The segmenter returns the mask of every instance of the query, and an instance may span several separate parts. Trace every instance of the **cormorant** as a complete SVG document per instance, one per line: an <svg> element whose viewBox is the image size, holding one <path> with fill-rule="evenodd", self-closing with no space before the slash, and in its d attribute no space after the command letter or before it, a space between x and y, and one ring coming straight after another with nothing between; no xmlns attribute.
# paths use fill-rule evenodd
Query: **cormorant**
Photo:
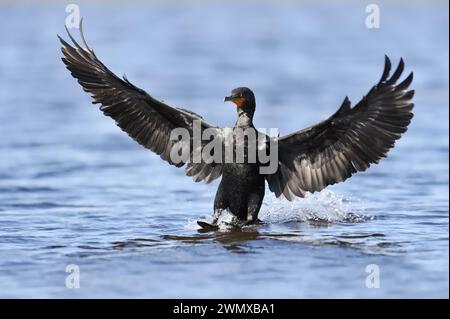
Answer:
<svg viewBox="0 0 450 319"><path fill-rule="evenodd" d="M109 70L96 56L84 39L81 23L80 32L84 47L80 46L66 29L73 45L69 44L58 36L62 44L63 62L85 91L91 94L94 103L99 103L101 112L114 119L119 127L138 143L154 152L170 164L180 167L187 164L185 173L197 182L204 181L208 183L222 176L214 202L215 222L223 210L228 210L242 223L255 223L263 200L266 181L270 189L278 198L282 195L290 201L296 196L302 197L308 192L317 192L329 185L344 181L358 171L364 171L373 163L378 163L394 145L395 141L405 132L413 116L413 90L407 90L413 79L412 72L400 84L398 81L404 69L403 59L390 77L391 63L386 55L384 70L380 80L353 108L347 96L341 106L331 117L311 127L280 137L270 137L263 135L266 139L277 143L278 155L275 171L269 174L260 174L260 162L231 163L204 158L199 162L192 161L194 141L191 134L187 143L189 147L189 157L175 163L171 157L173 149L180 144L170 136L173 129L182 128L193 134L193 122L197 121L201 130L209 129L218 136L223 133L224 129L212 126L195 113L184 109L172 107L156 99L130 82L125 76L121 79ZM233 90L225 99L236 104L238 118L232 133L234 144L241 142L235 133L237 128L256 130L252 121L255 110L255 96L249 88L241 87ZM200 146L204 147L208 141L202 140ZM208 225L200 222L202 226Z"/></svg>

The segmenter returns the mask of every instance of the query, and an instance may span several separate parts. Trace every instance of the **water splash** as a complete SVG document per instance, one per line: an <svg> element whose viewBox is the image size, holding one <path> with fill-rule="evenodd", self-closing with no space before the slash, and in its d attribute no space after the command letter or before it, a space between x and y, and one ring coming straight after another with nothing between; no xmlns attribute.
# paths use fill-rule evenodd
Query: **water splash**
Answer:
<svg viewBox="0 0 450 319"><path fill-rule="evenodd" d="M221 231L228 231L234 229L234 228L242 226L242 222L237 219L237 217L227 210L224 210L221 214L216 222L219 228L218 230ZM187 230L194 230L202 228L197 224L197 221L190 219L189 219L187 223L183 226ZM203 216L203 217L199 219L202 220L208 223L212 223L214 221L213 220L212 216Z"/></svg>
<svg viewBox="0 0 450 319"><path fill-rule="evenodd" d="M197 224L197 220L195 219L188 219L186 225L185 223L183 229L190 231L199 229L201 227ZM210 217L203 217L199 219L202 220L204 220L210 222L208 221L213 219Z"/></svg>
<svg viewBox="0 0 450 319"><path fill-rule="evenodd" d="M217 221L217 223L219 227L219 231L228 231L243 223L237 219L237 217L227 210L226 210L222 212Z"/></svg>
<svg viewBox="0 0 450 319"><path fill-rule="evenodd" d="M359 199L351 197L345 197L330 190L325 190L314 194L308 193L303 199L296 199L291 202L284 200L277 199L273 194L267 194L259 215L260 219L267 223L303 222L318 223L356 223L374 219L376 217L364 214L365 208L363 204ZM220 230L225 231L229 230L239 223L234 215L227 211L223 211L217 222ZM189 219L183 227L187 230L195 230L200 228L195 220ZM202 216L201 220L212 223L212 216Z"/></svg>
<svg viewBox="0 0 450 319"><path fill-rule="evenodd" d="M276 199L271 193L266 199L261 210L260 218L266 222L273 223L278 223L298 221L305 222L323 222L327 223L344 222L354 223L361 222L374 218L373 216L369 216L362 214L365 210L364 206L358 199L354 198L345 197L330 190L325 190L314 194L307 193L304 199L297 199L291 202ZM354 213L356 211L359 213Z"/></svg>

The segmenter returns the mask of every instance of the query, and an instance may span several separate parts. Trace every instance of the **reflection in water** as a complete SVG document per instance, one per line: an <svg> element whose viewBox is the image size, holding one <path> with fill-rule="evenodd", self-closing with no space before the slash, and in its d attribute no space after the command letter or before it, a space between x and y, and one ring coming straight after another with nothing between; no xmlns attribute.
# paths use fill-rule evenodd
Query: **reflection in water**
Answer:
<svg viewBox="0 0 450 319"><path fill-rule="evenodd" d="M265 239L289 238L301 236L300 234L290 233L270 233L258 231L257 226L248 226L250 227L236 228L225 230L208 231L209 235L179 236L167 235L163 235L161 239L179 241L186 243L200 243L204 241L211 241L222 245L227 250L235 252L244 252L243 248L247 242ZM204 234L206 230L198 229L199 234Z"/></svg>
<svg viewBox="0 0 450 319"><path fill-rule="evenodd" d="M113 248L117 248L119 249L133 247L154 247L160 245L160 243L158 240L142 238L135 238L137 239L132 239L124 241L112 242Z"/></svg>
<svg viewBox="0 0 450 319"><path fill-rule="evenodd" d="M206 231L201 228L197 229L198 234L186 235L161 235L159 240L155 239L138 238L112 243L112 247L121 249L132 248L146 248L166 246L171 247L184 244L219 244L228 251L243 253L251 252L251 242L265 240L276 240L283 241L287 243L296 243L320 246L333 246L345 248L350 248L362 251L366 253L382 255L400 254L404 252L400 242L392 242L385 239L386 235L381 233L362 233L346 234L336 235L336 234L320 236L316 234L313 236L303 233L301 227L295 226L291 223L289 223L292 229L290 232L278 232L270 231L271 225L254 225L241 228L222 229L213 231ZM329 222L323 223L313 222L309 223L301 223L303 227L319 229L329 229L333 224ZM92 247L80 247L79 248L89 249Z"/></svg>

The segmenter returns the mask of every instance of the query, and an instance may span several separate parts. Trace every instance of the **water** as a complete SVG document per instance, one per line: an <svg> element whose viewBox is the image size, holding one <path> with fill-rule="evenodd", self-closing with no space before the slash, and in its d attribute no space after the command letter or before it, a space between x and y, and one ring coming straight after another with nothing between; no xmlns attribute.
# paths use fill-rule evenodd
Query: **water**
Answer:
<svg viewBox="0 0 450 319"><path fill-rule="evenodd" d="M195 221L210 216L217 182L211 185L195 184L178 169L171 166L133 142L95 108L61 63L56 34L64 34L64 5L0 5L0 137L0 297L336 297L448 297L449 280L448 125L448 3L382 4L380 30L365 29L365 6L356 2L333 4L286 3L277 5L269 2L262 4L155 4L81 5L88 41L105 64L121 76L125 71L132 82L173 105L185 106L203 115L211 123L229 127L235 121L235 110L221 100L233 88L245 84L255 91L258 105L255 120L257 127L279 127L282 135L312 124L334 113L346 94L355 102L380 78L385 52L396 62L403 55L407 69L415 72L416 105L413 123L386 160L343 183L291 203L267 194L260 216L267 223L237 232L199 233ZM75 263L80 269L80 289L66 289L66 265ZM377 264L380 270L380 289L366 289L366 265Z"/></svg>

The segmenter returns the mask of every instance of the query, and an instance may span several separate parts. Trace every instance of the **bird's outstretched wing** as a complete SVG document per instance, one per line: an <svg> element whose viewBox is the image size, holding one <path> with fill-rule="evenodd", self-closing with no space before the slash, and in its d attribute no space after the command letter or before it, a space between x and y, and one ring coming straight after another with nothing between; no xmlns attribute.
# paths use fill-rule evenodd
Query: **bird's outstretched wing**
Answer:
<svg viewBox="0 0 450 319"><path fill-rule="evenodd" d="M279 165L276 173L266 176L270 189L278 198L282 193L287 199L292 200L294 195L301 197L308 191L312 192L319 191L329 185L344 181L358 171L364 171L373 163L378 163L381 158L386 156L389 150L406 130L413 116L412 110L413 106L412 99L415 91L407 90L413 79L413 73L409 74L403 82L396 84L404 69L404 63L402 59L393 75L389 78L391 63L386 55L384 71L380 80L359 103L352 108L347 96L336 113L326 120L314 126L282 137L278 138Z"/></svg>
<svg viewBox="0 0 450 319"><path fill-rule="evenodd" d="M85 47L81 47L75 40L66 28L68 34L73 44L71 45L58 36L62 44L63 61L73 77L77 79L83 90L91 94L94 103L101 104L100 109L104 114L114 119L117 125L132 138L140 144L159 155L164 160L178 167L182 166L188 161L172 161L171 152L175 145L180 151L182 147L190 147L189 150L193 150L192 143L193 134L192 133L194 120L198 121L202 131L208 128L220 135L220 129L207 124L202 118L193 112L178 108L174 108L154 98L144 91L134 85L125 77L121 79L109 70L96 56L94 52L86 43L80 22L80 34ZM204 181L208 183L219 177L222 172L222 165L213 161L195 163L191 160L186 169L186 174L193 177L195 181ZM190 134L189 145L179 145L177 140L170 140L171 131L177 128L186 128Z"/></svg>

